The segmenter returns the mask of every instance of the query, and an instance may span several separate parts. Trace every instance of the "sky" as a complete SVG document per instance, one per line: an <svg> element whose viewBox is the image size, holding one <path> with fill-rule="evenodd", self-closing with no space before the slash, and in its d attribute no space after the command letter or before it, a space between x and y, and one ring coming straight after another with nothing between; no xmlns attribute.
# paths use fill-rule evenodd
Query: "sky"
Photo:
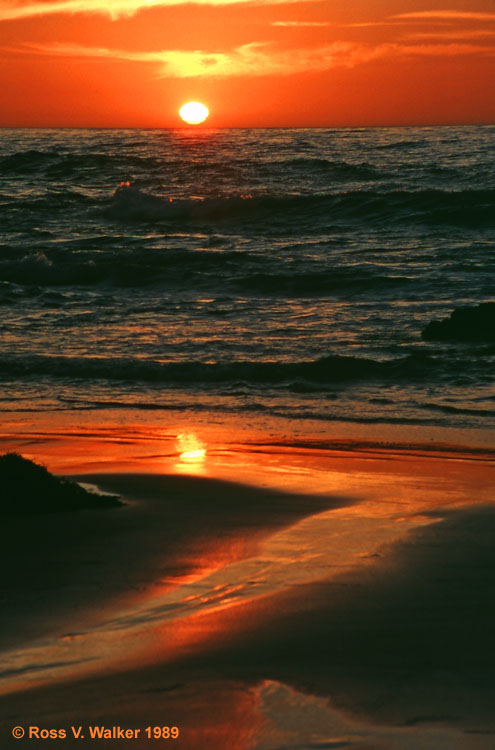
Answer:
<svg viewBox="0 0 495 750"><path fill-rule="evenodd" d="M196 0L0 0L0 127L179 127L179 107L190 99L203 102L209 109L208 127L316 127L491 123L495 122L495 0Z"/></svg>

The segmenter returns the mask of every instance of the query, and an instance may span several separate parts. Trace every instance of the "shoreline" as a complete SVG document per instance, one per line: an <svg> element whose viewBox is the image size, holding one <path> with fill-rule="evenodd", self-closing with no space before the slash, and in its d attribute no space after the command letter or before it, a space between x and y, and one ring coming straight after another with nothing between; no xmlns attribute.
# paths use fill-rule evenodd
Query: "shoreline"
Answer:
<svg viewBox="0 0 495 750"><path fill-rule="evenodd" d="M357 455L361 454L436 455L447 458L464 457L490 461L495 458L493 431L487 428L477 429L382 423L375 424L330 422L253 417L247 421L231 414L220 412L191 413L178 411L146 412L130 408L122 410L71 410L40 412L11 412L0 429L0 453L15 451L46 466L53 473L70 475L88 473L136 472L147 473L191 473L236 480L239 467L235 459L239 455L256 463L256 454L268 453L284 455L296 455L299 450L308 455ZM229 463L233 467L229 476Z"/></svg>

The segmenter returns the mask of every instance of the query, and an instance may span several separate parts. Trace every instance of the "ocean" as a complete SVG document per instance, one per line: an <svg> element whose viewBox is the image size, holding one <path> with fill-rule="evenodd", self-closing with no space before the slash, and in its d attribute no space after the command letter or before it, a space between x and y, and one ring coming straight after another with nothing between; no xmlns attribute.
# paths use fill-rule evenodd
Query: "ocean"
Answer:
<svg viewBox="0 0 495 750"><path fill-rule="evenodd" d="M495 334L474 324L460 336L426 338L422 335L429 322L447 320L453 311L495 300L495 126L353 129L2 130L0 136L0 407L5 419L42 413L134 411L162 415L173 410L201 421L224 416L242 425L276 419L295 435L301 425L318 436L338 436L340 426L400 426L405 436L413 425L428 433L456 429L457 442L486 444L495 424Z"/></svg>

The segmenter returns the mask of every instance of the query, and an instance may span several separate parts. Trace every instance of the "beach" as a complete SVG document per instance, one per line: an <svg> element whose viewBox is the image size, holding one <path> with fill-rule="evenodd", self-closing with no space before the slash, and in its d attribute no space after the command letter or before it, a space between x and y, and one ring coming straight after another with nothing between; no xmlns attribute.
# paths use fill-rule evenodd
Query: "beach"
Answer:
<svg viewBox="0 0 495 750"><path fill-rule="evenodd" d="M124 472L105 462L105 472L78 474L72 443L55 434L38 441L34 452L51 454L52 468L66 464L70 451L74 478L120 496L124 507L8 519L2 528L4 618L1 684L2 746L31 746L38 728L64 730L68 736L44 740L78 746L148 747L159 741L146 734L146 727L178 727L179 735L166 741L183 748L380 748L489 748L493 739L493 606L494 456L488 449L469 454L444 446L435 450L350 442L339 450L315 445L230 445L208 444L202 456L160 455L155 442L148 446L148 459L137 458L132 472L128 443L119 448L115 426L104 435L114 446L115 466L127 460ZM10 732L18 725L29 734L14 741ZM82 466L91 452L91 439L86 435Z"/></svg>
<svg viewBox="0 0 495 750"><path fill-rule="evenodd" d="M494 128L488 125L467 127L112 129L4 129L0 143L0 455L13 452L92 492L91 502L64 503L32 487L21 500L11 482L1 509L0 747L62 746L149 749L175 746L190 750L492 750L494 737L494 391Z"/></svg>

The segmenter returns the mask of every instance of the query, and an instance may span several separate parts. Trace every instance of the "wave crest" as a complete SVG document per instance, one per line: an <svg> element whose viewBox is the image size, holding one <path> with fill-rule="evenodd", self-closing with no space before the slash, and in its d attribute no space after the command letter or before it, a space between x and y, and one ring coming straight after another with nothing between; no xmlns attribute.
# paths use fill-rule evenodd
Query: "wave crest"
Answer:
<svg viewBox="0 0 495 750"><path fill-rule="evenodd" d="M430 376L432 370L442 366L433 358L424 353L409 355L392 360L382 361L352 356L328 355L317 359L295 362L245 361L207 363L198 361L167 362L135 360L46 356L41 355L4 357L0 362L0 372L4 377L35 376L67 377L81 379L103 379L113 381L121 380L176 385L217 385L222 384L256 386L263 384L274 387L298 390L303 383L322 387L328 384L372 380L421 380Z"/></svg>
<svg viewBox="0 0 495 750"><path fill-rule="evenodd" d="M369 190L353 190L321 195L289 195L285 196L255 195L220 196L213 198L191 198L177 199L150 194L126 183L116 190L106 211L109 218L125 221L147 221L152 222L186 220L191 221L206 221L242 218L270 219L283 218L285 222L300 222L304 220L342 222L354 221L381 224L385 222L495 226L495 190L468 190L455 192L436 190L378 192Z"/></svg>

